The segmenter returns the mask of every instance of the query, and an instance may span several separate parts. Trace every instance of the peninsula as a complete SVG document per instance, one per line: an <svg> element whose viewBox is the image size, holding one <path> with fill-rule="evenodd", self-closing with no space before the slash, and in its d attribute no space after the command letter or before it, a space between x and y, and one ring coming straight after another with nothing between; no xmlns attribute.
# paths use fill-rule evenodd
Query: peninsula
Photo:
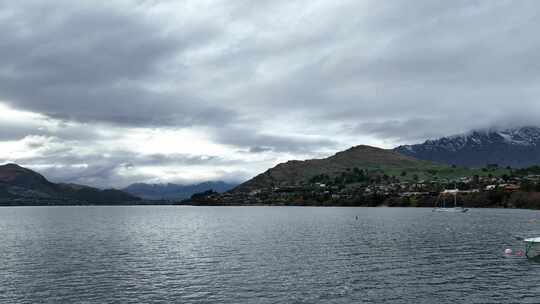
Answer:
<svg viewBox="0 0 540 304"><path fill-rule="evenodd" d="M416 159L391 150L362 145L353 147L327 158L302 161L290 161L276 166L231 190L222 194L211 191L196 194L181 204L208 205L278 205L353 206L433 207L441 193L446 189L459 189L458 200L467 207L488 207L540 209L540 167L516 169L509 167L502 168L495 164L491 164L483 168L470 168L447 165Z"/></svg>

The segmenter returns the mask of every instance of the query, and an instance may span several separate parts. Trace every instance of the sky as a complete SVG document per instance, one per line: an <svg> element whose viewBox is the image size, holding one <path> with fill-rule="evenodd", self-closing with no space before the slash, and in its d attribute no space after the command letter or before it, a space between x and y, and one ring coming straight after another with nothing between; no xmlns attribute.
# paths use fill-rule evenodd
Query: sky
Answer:
<svg viewBox="0 0 540 304"><path fill-rule="evenodd" d="M283 161L324 157L354 145L364 144L387 148L482 128L501 128L540 124L540 93L540 1L436 1L409 1L311 0L301 1L263 0L207 1L114 0L104 1L38 0L0 1L0 163L14 162L38 171L53 181L79 183L103 188L122 187L134 182L164 183L173 182L186 184L209 180L243 181Z"/></svg>

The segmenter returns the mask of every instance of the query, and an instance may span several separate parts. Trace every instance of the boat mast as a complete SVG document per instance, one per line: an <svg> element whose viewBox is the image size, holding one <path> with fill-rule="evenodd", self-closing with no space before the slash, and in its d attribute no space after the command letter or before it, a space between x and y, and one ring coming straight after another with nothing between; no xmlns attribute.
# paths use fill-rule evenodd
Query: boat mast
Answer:
<svg viewBox="0 0 540 304"><path fill-rule="evenodd" d="M455 186L454 189L455 187L454 198L454 208L456 207L457 203L457 193L458 191L456 183L455 182Z"/></svg>

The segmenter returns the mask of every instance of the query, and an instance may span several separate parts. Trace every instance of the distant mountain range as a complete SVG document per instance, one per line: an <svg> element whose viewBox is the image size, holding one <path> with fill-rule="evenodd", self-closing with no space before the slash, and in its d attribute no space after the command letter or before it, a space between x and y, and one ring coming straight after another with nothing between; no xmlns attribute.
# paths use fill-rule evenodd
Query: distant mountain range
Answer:
<svg viewBox="0 0 540 304"><path fill-rule="evenodd" d="M14 164L0 165L0 204L15 204L19 205L30 204L111 204L141 201L140 198L119 190L112 189L102 190L86 186L73 184L57 184L49 181L41 175L29 169Z"/></svg>
<svg viewBox="0 0 540 304"><path fill-rule="evenodd" d="M394 151L364 145L360 145L338 153L330 157L323 159L316 159L301 161L295 160L280 164L272 168L235 188L233 192L247 192L258 189L284 186L299 185L308 183L315 178L324 176L324 179L333 179L340 176L346 176L356 170L368 170L381 175L386 174L395 176L399 176L404 171L408 172L408 177L418 174L424 173L428 170L441 170L449 167L426 161L419 160L409 156L403 155Z"/></svg>
<svg viewBox="0 0 540 304"><path fill-rule="evenodd" d="M135 183L123 189L126 192L144 199L153 200L180 200L190 198L193 194L203 192L208 190L212 190L219 193L225 192L237 186L237 184L228 183L221 181L217 181L213 182L207 182L190 185L180 185L171 183L163 184L157 184Z"/></svg>
<svg viewBox="0 0 540 304"><path fill-rule="evenodd" d="M516 168L528 167L534 165L540 165L540 128L536 127L524 127L504 130L492 130L474 131L464 134L445 137L433 140L428 140L421 144L398 146L394 151L407 156L446 164L471 167L483 167L489 164L497 164L504 167L509 166Z"/></svg>
<svg viewBox="0 0 540 304"><path fill-rule="evenodd" d="M458 177L488 174L480 170L473 170L462 167L484 167L489 164L497 164L501 167L510 166L516 168L540 165L540 127L523 127L514 129L477 131L426 141L421 144L401 146L390 150L367 146L356 146L327 158L301 161L292 160L278 165L240 185L223 182L208 182L192 185L134 183L122 190L109 189L103 190L81 185L53 183L34 171L12 164L0 166L0 204L69 204L73 203L88 204L110 204L136 202L142 202L140 198L147 200L165 200L174 201L189 198L194 194L211 190L218 192L244 193L259 189L269 189L277 187L330 182L337 184L346 184L360 178L375 179L388 178L404 180L441 179L454 179ZM459 165L455 169L448 165Z"/></svg>

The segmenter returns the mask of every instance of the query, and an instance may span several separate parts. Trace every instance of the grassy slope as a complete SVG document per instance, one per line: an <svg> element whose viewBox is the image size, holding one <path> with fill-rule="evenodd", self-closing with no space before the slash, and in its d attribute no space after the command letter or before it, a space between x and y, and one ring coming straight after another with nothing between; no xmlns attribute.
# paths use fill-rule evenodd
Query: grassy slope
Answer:
<svg viewBox="0 0 540 304"><path fill-rule="evenodd" d="M496 176L508 173L506 169L493 170L486 172L479 169L455 168L445 165L419 160L388 150L365 146L358 146L338 153L328 158L303 161L290 161L286 163L282 163L236 188L236 190L243 191L280 185L290 185L307 183L312 178L320 174L326 174L332 178L352 169L356 168L393 176L403 180L412 180L416 177L420 180L452 180L462 177L477 175L484 176L491 174ZM401 172L408 173L403 176Z"/></svg>
<svg viewBox="0 0 540 304"><path fill-rule="evenodd" d="M427 163L411 167L404 166L400 168L396 167L389 167L381 166L380 168L386 175L393 176L400 178L401 180L412 181L415 174L417 175L419 180L454 180L463 177L471 177L475 175L482 177L486 177L490 174L493 176L501 176L505 174L509 174L510 170L502 168L485 171L481 169L471 169L463 167L454 167L432 163ZM403 171L407 172L407 176L400 176Z"/></svg>

